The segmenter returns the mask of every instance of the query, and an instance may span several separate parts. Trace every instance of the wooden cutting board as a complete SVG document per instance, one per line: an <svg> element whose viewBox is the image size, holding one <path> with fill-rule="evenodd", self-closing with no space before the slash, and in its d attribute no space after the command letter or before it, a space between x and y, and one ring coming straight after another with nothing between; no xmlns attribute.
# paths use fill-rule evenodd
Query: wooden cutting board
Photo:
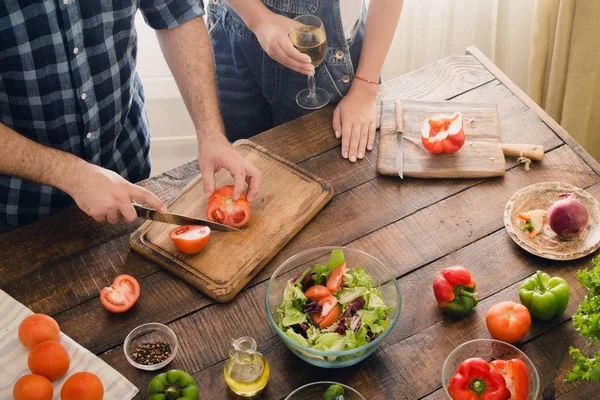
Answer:
<svg viewBox="0 0 600 400"><path fill-rule="evenodd" d="M398 100L398 107L391 101L383 101L377 169L383 175L398 176L398 157L403 156L403 176L425 178L463 178L503 176L505 172L505 163L504 154L499 144L500 132L497 108L496 104L465 103L442 101L437 102L409 100ZM434 154L426 150L421 143L421 129L425 118L436 115L448 115L460 110L464 119L465 144L458 152L451 154ZM399 154L397 148L398 124L404 133L403 154Z"/></svg>
<svg viewBox="0 0 600 400"><path fill-rule="evenodd" d="M157 222L147 222L132 234L130 242L134 250L151 259L217 301L223 302L231 300L274 256L302 227L308 223L333 196L333 187L327 183L263 148L247 140L240 140L233 145L242 155L262 172L261 186L257 197L251 205L251 217L248 225L239 232L225 233L212 231L208 246L197 255L187 255L178 251L169 237L169 232L176 226ZM206 204L201 175L188 184L169 208L171 212L205 219ZM216 174L217 187L233 183L233 178L224 170Z"/></svg>

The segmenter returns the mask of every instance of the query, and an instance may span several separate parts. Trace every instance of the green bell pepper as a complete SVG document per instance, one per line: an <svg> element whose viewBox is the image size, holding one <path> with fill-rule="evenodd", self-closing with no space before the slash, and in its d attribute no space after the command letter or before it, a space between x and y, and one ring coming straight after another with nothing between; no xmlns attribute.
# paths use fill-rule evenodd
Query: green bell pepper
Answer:
<svg viewBox="0 0 600 400"><path fill-rule="evenodd" d="M170 370L170 371L156 375L150 382L148 388L149 400L199 400L199 392L196 382L191 375L184 371L180 370Z"/></svg>
<svg viewBox="0 0 600 400"><path fill-rule="evenodd" d="M342 386L338 384L334 384L334 385L329 386L322 398L322 400L344 400L345 398L344 394L345 396L344 390Z"/></svg>
<svg viewBox="0 0 600 400"><path fill-rule="evenodd" d="M520 286L519 293L520 300L523 305L527 307L533 317L542 320L549 320L565 311L569 300L569 290L567 282L563 279L559 277L551 277L547 274L537 270L537 273L523 282Z"/></svg>

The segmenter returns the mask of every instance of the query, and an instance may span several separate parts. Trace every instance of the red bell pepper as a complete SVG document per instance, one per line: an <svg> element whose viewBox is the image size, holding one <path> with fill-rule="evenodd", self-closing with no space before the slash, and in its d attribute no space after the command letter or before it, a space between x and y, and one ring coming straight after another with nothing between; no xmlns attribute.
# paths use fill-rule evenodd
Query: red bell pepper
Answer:
<svg viewBox="0 0 600 400"><path fill-rule="evenodd" d="M495 360L489 363L490 365L503 375L506 382L507 387L511 394L510 400L528 400L528 369L525 363L519 359L513 359L511 360Z"/></svg>
<svg viewBox="0 0 600 400"><path fill-rule="evenodd" d="M456 152L464 145L465 139L463 118L461 112L456 112L450 116L434 117L427 118L424 122L422 129L422 142L424 147L429 151L433 153L452 153Z"/></svg>
<svg viewBox="0 0 600 400"><path fill-rule="evenodd" d="M448 392L453 400L507 400L511 397L503 375L481 358L471 358L462 362L459 366L455 374L451 379L448 386Z"/></svg>
<svg viewBox="0 0 600 400"><path fill-rule="evenodd" d="M433 290L437 301L444 313L459 317L464 317L470 314L477 303L479 299L476 289L476 283L467 269L461 266L454 266L443 270L435 279L433 285Z"/></svg>

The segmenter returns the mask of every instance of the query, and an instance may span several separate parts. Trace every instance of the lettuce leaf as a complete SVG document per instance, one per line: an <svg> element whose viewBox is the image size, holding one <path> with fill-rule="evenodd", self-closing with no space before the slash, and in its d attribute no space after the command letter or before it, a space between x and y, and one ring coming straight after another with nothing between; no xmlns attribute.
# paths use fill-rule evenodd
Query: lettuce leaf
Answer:
<svg viewBox="0 0 600 400"><path fill-rule="evenodd" d="M324 333L317 339L313 348L317 350L328 351L340 351L344 350L345 346L345 336L340 335L336 333Z"/></svg>
<svg viewBox="0 0 600 400"><path fill-rule="evenodd" d="M313 281L314 281L316 285L325 285L327 278L331 272L333 270L326 265L319 264L315 264L315 274L313 277Z"/></svg>
<svg viewBox="0 0 600 400"><path fill-rule="evenodd" d="M295 342L303 346L308 347L309 347L309 344L307 340L301 335L295 332L292 328L288 328L285 332L286 336L287 336Z"/></svg>
<svg viewBox="0 0 600 400"><path fill-rule="evenodd" d="M350 288L359 287L370 289L372 288L373 284L372 278L368 275L364 269L360 267L356 267L346 271L344 275L344 285Z"/></svg>
<svg viewBox="0 0 600 400"><path fill-rule="evenodd" d="M332 250L329 259L327 266L330 270L332 270L337 267L343 264L345 261L343 250Z"/></svg>
<svg viewBox="0 0 600 400"><path fill-rule="evenodd" d="M284 309L283 317L280 322L283 327L289 327L297 324L301 324L308 321L307 320L306 314L299 310L292 307Z"/></svg>
<svg viewBox="0 0 600 400"><path fill-rule="evenodd" d="M339 303L342 304L346 304L354 300L359 297L366 295L368 291L368 289L364 287L353 287L355 288L343 289L337 294Z"/></svg>

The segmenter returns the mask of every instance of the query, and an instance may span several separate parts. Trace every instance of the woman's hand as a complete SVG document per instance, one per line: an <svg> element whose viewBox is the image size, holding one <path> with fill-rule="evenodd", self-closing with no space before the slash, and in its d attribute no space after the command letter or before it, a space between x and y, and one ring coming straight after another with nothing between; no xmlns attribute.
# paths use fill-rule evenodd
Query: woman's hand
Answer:
<svg viewBox="0 0 600 400"><path fill-rule="evenodd" d="M305 75L313 75L314 69L309 56L300 52L293 46L289 37L290 28L293 20L284 16L269 11L264 18L260 18L255 26L249 27L256 36L262 48L270 57L288 68Z"/></svg>
<svg viewBox="0 0 600 400"><path fill-rule="evenodd" d="M337 139L341 137L342 141L341 151L343 157L348 159L352 162L364 158L366 150L372 150L374 144L376 128L376 97L378 86L357 80L354 80L348 94L342 99L334 110L333 119L333 128Z"/></svg>

